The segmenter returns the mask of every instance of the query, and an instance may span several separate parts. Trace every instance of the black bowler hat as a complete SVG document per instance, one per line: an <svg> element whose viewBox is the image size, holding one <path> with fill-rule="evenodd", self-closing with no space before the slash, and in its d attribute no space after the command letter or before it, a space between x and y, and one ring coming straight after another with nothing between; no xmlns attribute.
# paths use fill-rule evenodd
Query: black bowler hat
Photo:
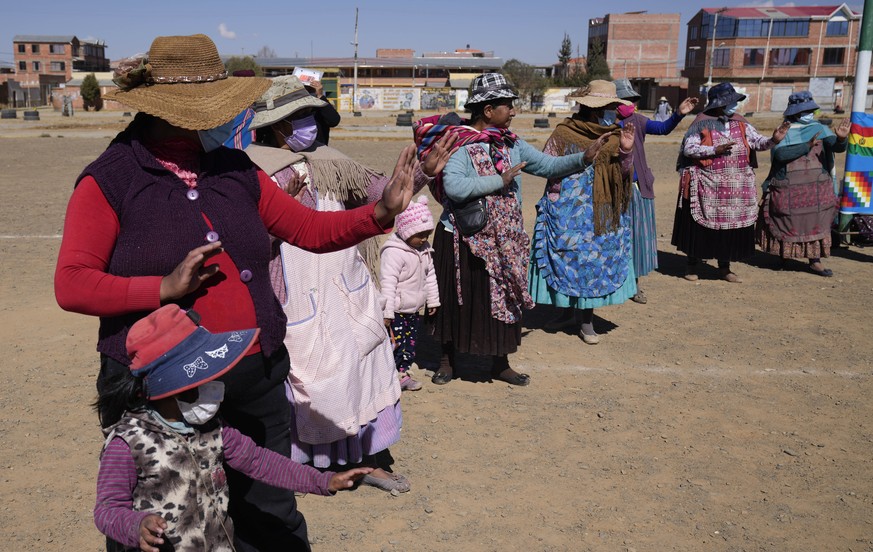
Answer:
<svg viewBox="0 0 873 552"><path fill-rule="evenodd" d="M730 83L720 83L712 87L708 91L708 102L703 112L718 108L722 108L732 104L746 99L746 95L738 93Z"/></svg>

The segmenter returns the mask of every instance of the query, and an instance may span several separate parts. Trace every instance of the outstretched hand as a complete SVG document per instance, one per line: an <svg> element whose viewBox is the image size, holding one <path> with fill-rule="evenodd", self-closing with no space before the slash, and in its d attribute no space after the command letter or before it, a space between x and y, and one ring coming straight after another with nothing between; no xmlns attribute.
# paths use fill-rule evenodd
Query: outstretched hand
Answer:
<svg viewBox="0 0 873 552"><path fill-rule="evenodd" d="M692 112L694 108L695 108L699 101L697 97L687 97L678 107L678 111L680 115L684 116Z"/></svg>
<svg viewBox="0 0 873 552"><path fill-rule="evenodd" d="M627 152L632 150L634 145L634 127L633 123L629 121L625 121L620 133L620 149Z"/></svg>
<svg viewBox="0 0 873 552"><path fill-rule="evenodd" d="M163 535L167 527L166 521L158 515L154 514L149 514L141 521L139 529L139 548L144 552L160 552L158 547L164 543Z"/></svg>
<svg viewBox="0 0 873 552"><path fill-rule="evenodd" d="M367 467L361 467L337 473L331 477L328 488L332 493L343 489L347 489L352 487L356 481L360 479L364 476L372 472L375 468Z"/></svg>
<svg viewBox="0 0 873 552"><path fill-rule="evenodd" d="M458 138L456 134L452 133L445 133L440 139L435 142L431 150L421 163L422 172L429 177L434 177L444 169L449 158L458 150L460 146L454 146Z"/></svg>
<svg viewBox="0 0 873 552"><path fill-rule="evenodd" d="M202 283L219 272L219 266L215 264L204 266L205 262L223 251L220 240L196 248L190 251L183 261L169 274L162 278L160 285L160 303L167 303L181 298L198 289Z"/></svg>
<svg viewBox="0 0 873 552"><path fill-rule="evenodd" d="M285 187L285 191L292 197L296 197L300 192L306 185L305 181L305 177L301 176L297 171L292 169L290 178Z"/></svg>
<svg viewBox="0 0 873 552"><path fill-rule="evenodd" d="M851 122L850 118L846 118L841 121L835 132L836 135L839 139L841 141L845 140L848 136L850 132L851 128Z"/></svg>
<svg viewBox="0 0 873 552"><path fill-rule="evenodd" d="M402 150L390 179L383 191L382 199L376 204L374 214L379 223L384 227L391 226L395 217L407 207L412 197L415 165L417 161L416 156L416 148L414 144L410 144Z"/></svg>
<svg viewBox="0 0 873 552"><path fill-rule="evenodd" d="M780 143L785 137L790 127L790 122L784 120L774 131L772 137L773 142Z"/></svg>

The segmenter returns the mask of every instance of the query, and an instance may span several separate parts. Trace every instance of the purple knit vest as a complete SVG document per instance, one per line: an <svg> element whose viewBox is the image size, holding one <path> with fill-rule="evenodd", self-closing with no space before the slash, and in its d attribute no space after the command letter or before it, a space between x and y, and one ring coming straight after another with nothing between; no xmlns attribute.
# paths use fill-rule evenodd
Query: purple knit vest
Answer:
<svg viewBox="0 0 873 552"><path fill-rule="evenodd" d="M655 178L652 171L647 162L644 145L646 136L646 118L638 113L634 113L629 119L634 123L634 133L633 164L636 174L641 196L647 199L654 199L654 190L653 186Z"/></svg>
<svg viewBox="0 0 873 552"><path fill-rule="evenodd" d="M247 284L261 331L260 342L263 353L268 356L281 348L285 333L286 317L272 290L269 277L270 238L258 211L260 188L256 170L246 153L224 148L203 155L197 188L199 196L193 201L187 197L188 188L176 175L164 168L140 142L130 127L116 138L99 158L85 168L76 183L86 176L92 176L119 218L120 230L107 270L109 274L126 277L165 275L170 273L191 250L207 243L205 236L210 230L203 218L204 213L220 237L223 247L240 271L249 269L253 276ZM130 363L126 351L126 337L130 326L149 312L139 312L115 317L101 317L97 350L126 365ZM222 294L223 287L219 281L176 301L183 308L196 308L197 299L205 294ZM231 278L239 276L227 274L221 277Z"/></svg>

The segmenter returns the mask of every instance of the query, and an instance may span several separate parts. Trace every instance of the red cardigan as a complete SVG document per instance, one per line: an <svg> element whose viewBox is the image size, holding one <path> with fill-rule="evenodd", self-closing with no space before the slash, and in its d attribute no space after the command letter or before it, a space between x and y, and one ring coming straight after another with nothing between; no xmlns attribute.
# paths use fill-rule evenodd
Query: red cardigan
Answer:
<svg viewBox="0 0 873 552"><path fill-rule="evenodd" d="M58 304L65 310L91 315L109 317L135 312L155 310L160 307L160 283L164 275L141 277L118 277L106 272L120 229L117 217L93 177L85 177L76 188L68 204L55 278L55 293ZM261 193L258 207L261 219L271 235L301 248L317 252L332 251L351 246L369 237L391 231L381 227L374 216L374 204L343 212L318 212L305 207L279 188L264 172L258 171ZM224 278L213 290L222 292L205 294L193 306L201 316L203 325L213 333L257 327L254 306L246 285L237 277ZM208 260L208 264L219 264L221 274L237 274L238 270L227 253L223 252ZM256 344L249 354L261 350Z"/></svg>

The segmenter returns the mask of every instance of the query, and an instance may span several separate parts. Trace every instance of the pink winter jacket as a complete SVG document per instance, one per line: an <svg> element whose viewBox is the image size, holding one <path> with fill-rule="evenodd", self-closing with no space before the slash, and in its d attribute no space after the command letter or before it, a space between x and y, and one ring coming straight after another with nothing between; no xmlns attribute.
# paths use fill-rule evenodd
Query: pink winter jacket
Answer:
<svg viewBox="0 0 873 552"><path fill-rule="evenodd" d="M437 282L432 257L433 250L428 243L422 250L413 249L394 233L384 244L380 251L380 274L381 292L386 302L384 318L394 319L394 313L415 313L425 307L436 307L440 306Z"/></svg>

